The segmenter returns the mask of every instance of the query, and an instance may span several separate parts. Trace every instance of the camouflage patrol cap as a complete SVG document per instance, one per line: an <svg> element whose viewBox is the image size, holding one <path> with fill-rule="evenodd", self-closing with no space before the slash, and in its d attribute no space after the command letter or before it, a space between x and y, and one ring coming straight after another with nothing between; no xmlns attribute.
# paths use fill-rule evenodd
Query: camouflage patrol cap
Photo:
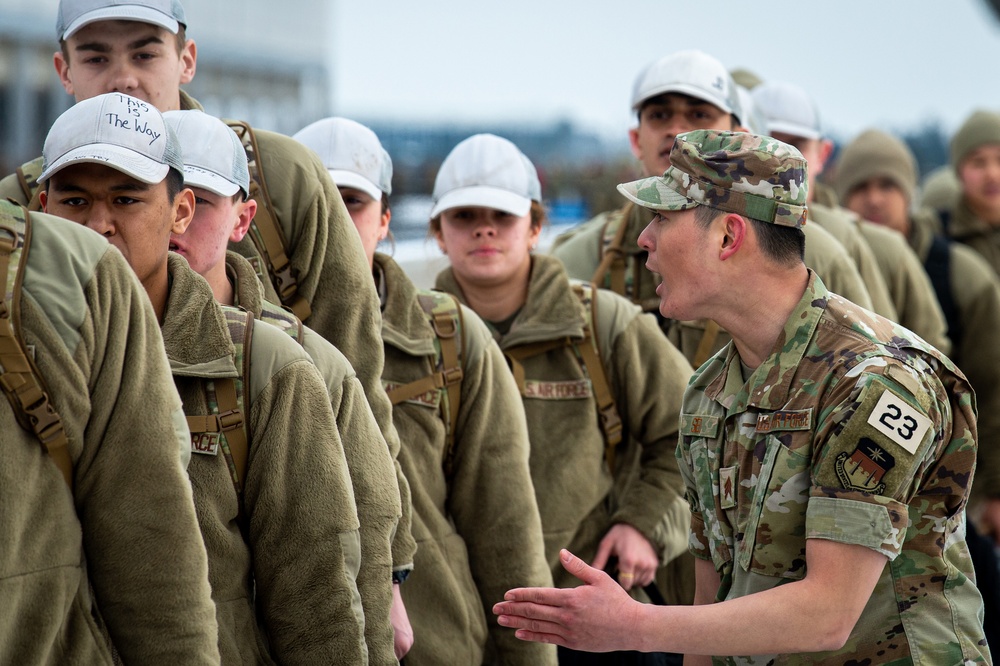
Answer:
<svg viewBox="0 0 1000 666"><path fill-rule="evenodd" d="M671 167L660 177L653 177L618 185L618 190L627 198L645 208L661 211L681 211L702 205L769 223L801 229L806 221L807 179L807 164L797 149L773 138L746 133L711 130L697 130L678 135L670 152Z"/></svg>

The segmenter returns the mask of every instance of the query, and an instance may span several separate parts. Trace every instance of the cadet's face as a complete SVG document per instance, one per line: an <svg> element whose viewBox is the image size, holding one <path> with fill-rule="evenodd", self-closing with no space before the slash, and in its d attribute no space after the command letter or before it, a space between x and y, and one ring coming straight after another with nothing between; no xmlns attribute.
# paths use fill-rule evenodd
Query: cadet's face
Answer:
<svg viewBox="0 0 1000 666"><path fill-rule="evenodd" d="M348 187L340 187L339 189L349 214L360 236L369 264L373 265L373 258L378 242L386 237L391 216L391 211L387 209L383 215L381 200L373 198L362 190Z"/></svg>
<svg viewBox="0 0 1000 666"><path fill-rule="evenodd" d="M69 61L58 51L54 57L54 63L65 90L79 101L110 92L125 93L150 103L161 111L178 110L180 101L179 92L180 85L190 82L195 72L195 45L189 39L183 50L178 54L175 35L162 28L141 22L113 20L89 24L71 36L66 42Z"/></svg>
<svg viewBox="0 0 1000 666"><path fill-rule="evenodd" d="M1000 210L1000 144L991 144L980 147L969 153L959 166L957 172L962 185L963 193L965 198L975 212L995 216L996 212Z"/></svg>
<svg viewBox="0 0 1000 666"><path fill-rule="evenodd" d="M684 95L669 93L657 97L643 106L639 114L639 126L629 131L633 154L641 161L645 176L660 176L670 167L669 153L677 134L699 129L733 130L733 117L710 103Z"/></svg>
<svg viewBox="0 0 1000 666"><path fill-rule="evenodd" d="M140 281L145 284L158 272L165 270L171 231L182 233L188 220L178 220L178 208L183 192L172 202L168 199L166 181L150 186L103 164L82 163L66 167L52 176L43 200L46 212L77 222L105 236L109 242L122 252Z"/></svg>
<svg viewBox="0 0 1000 666"><path fill-rule="evenodd" d="M875 177L857 186L848 194L845 206L866 219L893 229L905 235L909 234L908 200L904 192L893 180L883 177Z"/></svg>
<svg viewBox="0 0 1000 666"><path fill-rule="evenodd" d="M243 238L256 209L254 201L243 202L230 196L222 196L201 188L192 187L196 203L192 222L182 234L171 234L169 248L185 257L193 270L204 276L224 264L227 245L230 240L237 242Z"/></svg>
<svg viewBox="0 0 1000 666"><path fill-rule="evenodd" d="M530 249L537 241L540 231L531 224L530 213L519 217L496 209L477 207L464 207L446 210L441 215L440 229L436 236L440 247L448 256L455 274L461 282L481 287L506 286L517 289L526 286L530 270ZM514 283L523 280L524 285Z"/></svg>
<svg viewBox="0 0 1000 666"><path fill-rule="evenodd" d="M655 290L660 299L659 310L664 317L682 320L701 319L697 300L706 276L708 240L708 233L696 222L694 210L674 212L665 211L655 216L639 236L638 245L649 253L645 268L660 275L663 281Z"/></svg>

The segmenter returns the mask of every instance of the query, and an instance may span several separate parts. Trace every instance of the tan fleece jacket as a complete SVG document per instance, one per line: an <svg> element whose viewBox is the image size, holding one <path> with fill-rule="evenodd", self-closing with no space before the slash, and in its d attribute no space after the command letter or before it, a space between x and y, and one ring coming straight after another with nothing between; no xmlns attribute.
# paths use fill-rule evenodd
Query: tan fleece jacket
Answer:
<svg viewBox="0 0 1000 666"><path fill-rule="evenodd" d="M406 658L407 665L467 664L544 665L557 663L554 647L517 640L512 630L498 626L491 607L512 587L553 585L545 557L540 520L528 464L528 433L518 390L488 329L472 311L463 306L461 354L463 371L451 476L445 475L445 426L440 408L441 392L433 391L395 406L393 418L404 443L399 457L410 483L414 504L414 532L418 546L414 572L400 588L414 629L414 646ZM432 374L436 360L435 334L417 299L421 293L390 257L375 254L375 271L384 287L383 334L386 362L383 378L388 386L404 385Z"/></svg>
<svg viewBox="0 0 1000 666"><path fill-rule="evenodd" d="M367 663L360 601L350 564L359 562L358 519L343 451L324 381L304 350L280 330L263 322L254 323L248 398L249 452L243 496L248 526L248 541L244 541L236 521L238 501L224 457L194 453L189 469L198 516L209 559L209 576L219 624L219 643L224 665L271 660L284 664ZM207 415L206 379L237 376L233 345L221 310L208 285L179 255L169 254L171 284L161 329L176 384L187 415Z"/></svg>
<svg viewBox="0 0 1000 666"><path fill-rule="evenodd" d="M535 397L522 397L531 441L530 466L545 535L546 554L556 585L566 588L580 583L564 571L558 560L559 548L567 548L586 561L593 560L599 542L614 523L634 525L656 547L664 562L683 552L687 543L687 523L672 508L685 502L675 456L680 406L691 368L679 351L662 336L653 317L641 313L638 308L610 291L596 291L598 323L597 338L608 378L626 433L617 455L621 462L639 457L639 473L619 492L611 493L616 481L604 460L605 445L593 396L585 394L589 383L571 347L561 347L523 361L526 384L533 383ZM506 336L495 335L502 350L534 342L582 337L587 315L558 260L542 255L533 257L527 300ZM450 268L437 275L437 287L465 300ZM668 523L663 517L670 515L681 518Z"/></svg>
<svg viewBox="0 0 1000 666"><path fill-rule="evenodd" d="M399 440L391 422L391 406L381 387L383 352L380 343L380 314L371 276L358 235L350 219L338 190L318 156L290 137L264 130L255 130L271 200L282 223L290 262L297 275L300 293L312 304L312 314L305 323L336 346L350 360L363 387L373 413L394 458L398 456ZM410 530L411 513L407 480L397 468L397 483L400 488L402 515L393 543L394 570L411 570L415 547ZM29 193L25 192L14 173L0 181L0 199L8 197L27 205L36 184L28 183ZM263 265L249 236L231 248ZM181 90L180 109L203 109L195 99ZM41 172L39 157L27 171L37 174ZM273 287L268 285L267 298L277 299Z"/></svg>
<svg viewBox="0 0 1000 666"><path fill-rule="evenodd" d="M330 343L304 325L298 341L313 360L326 382L351 477L360 522L361 558L357 581L365 616L365 636L369 654L369 664L395 664L392 627L389 620L392 601L391 560L391 542L400 514L400 503L394 463L365 398L361 385L347 359ZM252 266L244 257L230 251L226 257L227 272L234 286L236 304L291 335L298 333L289 326L294 315L263 299L263 289Z"/></svg>
<svg viewBox="0 0 1000 666"><path fill-rule="evenodd" d="M190 488L179 455L190 447L177 394L172 384L156 318L146 296L124 258L100 236L82 227L49 215L34 212L20 305L20 327L66 430L73 467L73 492L34 436L19 426L6 398L0 402L0 535L0 664L111 664L111 656L94 613L98 613L125 664L218 664L217 632L207 575L207 558L198 529ZM1 202L0 207L20 214L20 210Z"/></svg>

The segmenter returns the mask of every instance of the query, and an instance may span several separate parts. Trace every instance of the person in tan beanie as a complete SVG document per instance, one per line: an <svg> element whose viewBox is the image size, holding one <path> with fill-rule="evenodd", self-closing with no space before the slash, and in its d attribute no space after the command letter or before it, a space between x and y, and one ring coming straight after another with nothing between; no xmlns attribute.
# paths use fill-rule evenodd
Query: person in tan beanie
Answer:
<svg viewBox="0 0 1000 666"><path fill-rule="evenodd" d="M953 215L946 215L942 217L946 231L952 238L970 246L984 257L996 272L1000 274L1000 114L992 111L979 110L974 112L964 123L952 139L951 148L951 162L960 182L961 194Z"/></svg>

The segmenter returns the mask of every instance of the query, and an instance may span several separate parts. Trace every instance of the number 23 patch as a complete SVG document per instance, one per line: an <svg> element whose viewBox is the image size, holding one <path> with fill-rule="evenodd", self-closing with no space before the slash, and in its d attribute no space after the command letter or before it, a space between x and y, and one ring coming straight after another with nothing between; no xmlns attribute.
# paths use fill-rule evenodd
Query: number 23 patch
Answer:
<svg viewBox="0 0 1000 666"><path fill-rule="evenodd" d="M882 394L868 418L868 424L910 453L915 454L925 435L932 424L931 420L922 414L888 389L884 389Z"/></svg>

